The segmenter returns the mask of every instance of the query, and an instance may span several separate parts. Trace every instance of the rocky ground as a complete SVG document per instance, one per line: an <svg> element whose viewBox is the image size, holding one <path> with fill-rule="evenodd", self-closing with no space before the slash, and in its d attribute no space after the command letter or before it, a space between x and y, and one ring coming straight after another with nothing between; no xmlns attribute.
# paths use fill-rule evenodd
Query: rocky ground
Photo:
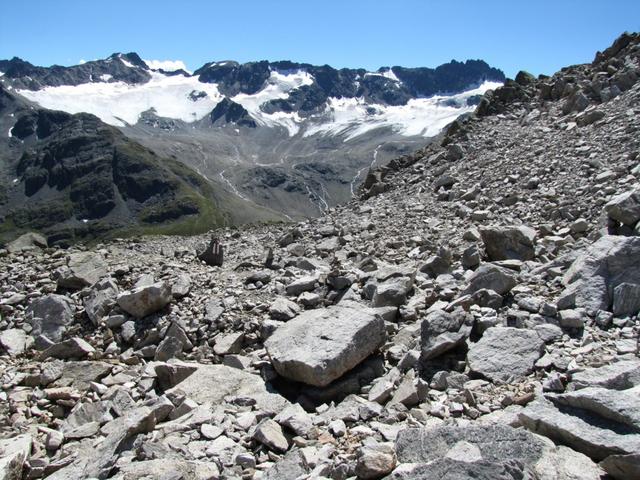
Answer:
<svg viewBox="0 0 640 480"><path fill-rule="evenodd" d="M259 226L215 231L216 243L205 237L153 237L64 250L46 247L46 240L33 233L6 247L0 258L1 432L0 471L3 478L232 479L380 478L403 479L640 479L640 361L638 354L640 295L640 195L639 191L640 37L625 34L591 64L567 68L550 78L535 79L523 73L481 102L475 115L454 123L442 137L425 149L369 173L360 198L321 217L294 225Z"/></svg>

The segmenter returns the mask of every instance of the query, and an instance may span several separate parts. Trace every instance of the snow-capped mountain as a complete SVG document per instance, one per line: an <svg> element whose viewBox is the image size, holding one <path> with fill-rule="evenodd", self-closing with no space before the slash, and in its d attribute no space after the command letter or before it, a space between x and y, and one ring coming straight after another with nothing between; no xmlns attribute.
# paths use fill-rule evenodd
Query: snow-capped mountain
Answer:
<svg viewBox="0 0 640 480"><path fill-rule="evenodd" d="M350 198L369 167L420 147L458 116L474 109L481 94L505 81L503 73L481 61L451 62L434 69L422 68L385 67L371 73L363 69L339 69L287 61L239 63L232 61L209 62L190 74L181 63L146 61L134 53L116 55L70 67L38 67L17 58L0 61L0 80L7 89L46 109L93 114L161 155L172 157L192 167L213 182L218 182L239 198L247 199L294 216L312 215Z"/></svg>

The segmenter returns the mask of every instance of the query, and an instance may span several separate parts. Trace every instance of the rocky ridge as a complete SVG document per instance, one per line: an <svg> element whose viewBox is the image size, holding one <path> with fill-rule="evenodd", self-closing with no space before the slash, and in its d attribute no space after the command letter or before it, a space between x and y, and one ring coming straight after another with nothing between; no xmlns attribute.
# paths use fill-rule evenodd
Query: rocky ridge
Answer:
<svg viewBox="0 0 640 480"><path fill-rule="evenodd" d="M93 247L52 248L38 235L27 235L7 247L0 258L1 301L2 455L0 466L9 478L119 478L250 479L348 478L625 479L640 476L640 421L637 417L640 382L638 277L638 114L640 110L640 36L626 33L592 62L537 79L525 73L483 98L475 114L454 123L431 146L370 172L357 201L329 210L325 216L297 224L220 229L207 249L207 237L163 237L113 241Z"/></svg>

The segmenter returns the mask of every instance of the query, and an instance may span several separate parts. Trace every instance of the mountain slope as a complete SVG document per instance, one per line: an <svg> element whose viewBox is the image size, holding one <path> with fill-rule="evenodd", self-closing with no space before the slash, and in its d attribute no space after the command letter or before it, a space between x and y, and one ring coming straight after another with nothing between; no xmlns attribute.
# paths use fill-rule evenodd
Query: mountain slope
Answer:
<svg viewBox="0 0 640 480"><path fill-rule="evenodd" d="M133 52L70 67L36 67L18 59L0 61L0 82L43 107L75 113L93 113L160 155L177 159L228 190L240 200L249 199L264 206L275 208L294 218L317 215L328 208L348 200L370 166L383 164L392 158L425 145L442 127L462 114L472 112L481 94L505 80L503 73L481 61L451 62L434 69L393 67L371 72L361 69L338 69L288 61L239 63L231 61L207 63L192 75L182 70L171 72L152 69Z"/></svg>
<svg viewBox="0 0 640 480"><path fill-rule="evenodd" d="M230 210L237 210L238 202L234 200L234 209L230 208L226 194L219 195L207 180L183 164L172 159L159 157L152 151L129 139L117 129L104 123L94 116L28 108L0 86L0 95L3 99L4 117L17 118L7 137L1 168L4 178L1 204L3 220L2 233L5 240L23 230L37 230L48 234L52 243L68 243L78 239L141 233L198 233L233 221L243 215L230 215ZM245 209L253 208L253 216L274 220L279 216L244 204Z"/></svg>

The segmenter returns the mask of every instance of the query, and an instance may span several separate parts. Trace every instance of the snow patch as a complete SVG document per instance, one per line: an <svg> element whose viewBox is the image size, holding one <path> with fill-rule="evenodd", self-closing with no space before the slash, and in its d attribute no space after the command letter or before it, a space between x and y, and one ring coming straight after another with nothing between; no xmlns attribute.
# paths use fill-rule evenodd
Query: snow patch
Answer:
<svg viewBox="0 0 640 480"><path fill-rule="evenodd" d="M14 127L11 127L8 132L8 136L10 139L13 135L12 136L12 131Z"/></svg>
<svg viewBox="0 0 640 480"><path fill-rule="evenodd" d="M85 64L87 61L83 59L80 59L79 61L79 65Z"/></svg>
<svg viewBox="0 0 640 480"><path fill-rule="evenodd" d="M392 80L396 82L400 82L400 81L393 71L389 68L388 70L384 70L380 72L369 72L365 73L365 77L368 76L381 76Z"/></svg>
<svg viewBox="0 0 640 480"><path fill-rule="evenodd" d="M131 68L135 68L135 66L131 63L126 60L122 55L123 54L119 54L118 58L125 66Z"/></svg>
<svg viewBox="0 0 640 480"><path fill-rule="evenodd" d="M382 127L389 127L399 134L406 136L419 136L430 137L439 133L442 128L462 114L473 111L476 105L467 105L467 101L470 97L482 94L488 90L499 87L503 83L493 82L485 82L478 87L452 96L435 96L427 98L412 99L405 105L396 106L374 105L368 104L361 98L330 98L324 113L317 116L315 124L306 129L303 136L310 136L315 134L336 135L343 136L345 142L355 138L371 130Z"/></svg>
<svg viewBox="0 0 640 480"><path fill-rule="evenodd" d="M164 70L168 72L172 72L178 70L183 70L189 73L193 73L188 70L184 62L180 60L143 60L147 65L150 68L155 70L160 69Z"/></svg>
<svg viewBox="0 0 640 480"><path fill-rule="evenodd" d="M288 113L284 112L275 112L271 114L267 114L260 109L261 105L271 100L288 98L289 92L304 85L309 85L313 83L313 78L308 72L299 70L283 72L272 71L263 89L253 95L241 94L234 96L231 100L242 105L259 124L272 127L277 126L281 126L287 129L290 136L296 135L300 128L299 123L302 121L297 112Z"/></svg>
<svg viewBox="0 0 640 480"><path fill-rule="evenodd" d="M102 74L100 77L101 81L106 82L107 82L114 77L113 76L109 74Z"/></svg>
<svg viewBox="0 0 640 480"><path fill-rule="evenodd" d="M198 77L169 76L156 72L150 72L151 78L147 83L130 85L124 82L96 83L88 83L75 86L65 86L47 87L37 91L19 90L20 94L46 108L74 113L87 112L97 116L106 123L116 126L137 123L141 113L153 108L158 116L192 122L201 119L211 112L223 97L219 92L216 85L198 82ZM189 96L193 90L205 91L208 95L193 102Z"/></svg>

